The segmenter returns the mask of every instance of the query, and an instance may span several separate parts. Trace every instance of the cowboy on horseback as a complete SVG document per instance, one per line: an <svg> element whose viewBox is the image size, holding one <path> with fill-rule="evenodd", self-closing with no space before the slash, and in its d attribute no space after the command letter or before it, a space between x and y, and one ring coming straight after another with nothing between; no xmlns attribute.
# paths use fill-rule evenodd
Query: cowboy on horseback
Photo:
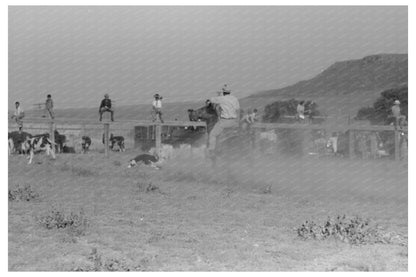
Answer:
<svg viewBox="0 0 416 277"><path fill-rule="evenodd" d="M210 103L214 104L220 108L218 120L209 134L208 145L208 153L210 157L215 156L215 153L217 138L223 131L225 128L236 127L239 125L238 119L239 111L240 107L238 99L234 96L230 95L231 92L226 85L224 85L223 92L223 96L214 97L210 99Z"/></svg>

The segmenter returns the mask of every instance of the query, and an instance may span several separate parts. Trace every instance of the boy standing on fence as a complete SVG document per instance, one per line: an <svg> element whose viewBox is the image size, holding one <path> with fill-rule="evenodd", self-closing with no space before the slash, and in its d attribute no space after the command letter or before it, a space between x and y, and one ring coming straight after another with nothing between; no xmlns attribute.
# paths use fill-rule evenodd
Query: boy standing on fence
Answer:
<svg viewBox="0 0 416 277"><path fill-rule="evenodd" d="M163 97L158 94L155 94L154 96L154 100L152 104L152 114L153 122L155 122L158 118L162 124L164 122L162 118L162 101Z"/></svg>
<svg viewBox="0 0 416 277"><path fill-rule="evenodd" d="M391 108L394 119L394 125L396 130L397 130L399 126L399 129L402 129L403 121L404 121L406 117L405 116L401 114L400 102L399 100L395 100L393 105L392 108Z"/></svg>
<svg viewBox="0 0 416 277"><path fill-rule="evenodd" d="M48 113L50 118L53 119L54 119L53 102L52 98L50 94L48 94L47 97L45 104L45 108Z"/></svg>
<svg viewBox="0 0 416 277"><path fill-rule="evenodd" d="M23 122L22 120L24 117L25 116L23 108L22 109L19 102L15 102L15 111L11 118L13 119L14 118L17 124L20 131L22 130L23 126Z"/></svg>

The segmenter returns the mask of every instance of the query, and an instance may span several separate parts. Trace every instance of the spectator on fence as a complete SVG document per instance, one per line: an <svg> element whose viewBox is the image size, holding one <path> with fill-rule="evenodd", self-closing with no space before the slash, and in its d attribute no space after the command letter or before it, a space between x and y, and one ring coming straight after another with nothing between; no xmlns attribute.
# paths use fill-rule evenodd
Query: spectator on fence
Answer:
<svg viewBox="0 0 416 277"><path fill-rule="evenodd" d="M252 124L257 120L256 116L258 111L257 109L252 110L254 111L248 110L247 113L241 119L241 127L243 131L250 130Z"/></svg>
<svg viewBox="0 0 416 277"><path fill-rule="evenodd" d="M297 118L299 122L303 122L305 118L305 101L300 101L297 106L297 113L296 118Z"/></svg>
<svg viewBox="0 0 416 277"><path fill-rule="evenodd" d="M158 93L154 95L154 100L152 106L152 114L153 122L157 121L158 120L162 123L164 122L162 118L162 101L163 97L161 96Z"/></svg>
<svg viewBox="0 0 416 277"><path fill-rule="evenodd" d="M24 118L25 114L23 109L20 105L20 102L15 102L15 111L13 115L12 114L12 119L16 119L15 120L18 126L19 131L21 131L23 128L23 123L22 119Z"/></svg>
<svg viewBox="0 0 416 277"><path fill-rule="evenodd" d="M54 116L53 106L53 102L52 98L50 94L48 94L47 97L45 104L45 108L47 112L49 115L50 119L54 119L55 115Z"/></svg>
<svg viewBox="0 0 416 277"><path fill-rule="evenodd" d="M401 114L400 102L399 100L395 100L393 105L391 109L394 120L394 124L396 131L398 128L401 129L403 128L403 124L406 118L405 116Z"/></svg>
<svg viewBox="0 0 416 277"><path fill-rule="evenodd" d="M110 98L109 100L109 95L105 93L104 98L101 102L99 109L99 113L100 117L99 120L102 121L102 116L104 112L110 112L111 114L111 121L114 121L114 111L112 107L112 103Z"/></svg>

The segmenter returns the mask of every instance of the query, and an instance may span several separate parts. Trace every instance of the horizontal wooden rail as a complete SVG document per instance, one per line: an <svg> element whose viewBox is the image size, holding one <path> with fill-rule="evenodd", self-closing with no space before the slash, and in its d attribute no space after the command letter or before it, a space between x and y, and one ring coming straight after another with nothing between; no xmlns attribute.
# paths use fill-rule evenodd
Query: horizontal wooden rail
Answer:
<svg viewBox="0 0 416 277"><path fill-rule="evenodd" d="M102 121L86 119L78 118L57 118L52 121L50 119L38 118L25 118L22 122L29 124L51 124L51 122L58 124L91 125L100 125L108 123L111 125L124 124L139 126L166 126L189 127L191 126L196 127L206 127L206 123L201 121L196 122L192 121L166 121L163 123L149 121L137 120L118 120L113 122L105 120ZM15 121L9 121L9 125L12 126L15 124Z"/></svg>

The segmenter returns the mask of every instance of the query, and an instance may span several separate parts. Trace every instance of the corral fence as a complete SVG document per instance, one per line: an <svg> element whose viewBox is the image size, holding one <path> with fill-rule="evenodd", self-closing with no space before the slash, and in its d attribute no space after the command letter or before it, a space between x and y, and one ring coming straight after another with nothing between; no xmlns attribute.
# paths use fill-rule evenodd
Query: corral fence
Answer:
<svg viewBox="0 0 416 277"><path fill-rule="evenodd" d="M355 158L360 155L364 158L375 158L380 157L380 143L392 149L386 156L394 157L395 161L407 157L408 131L407 127L398 130L393 126L364 126L351 124L341 125L289 123L254 123L251 127L253 139L253 148L258 149L262 147L263 133L278 137L292 136L290 143L297 144L302 149L304 154L310 151L310 144L320 139L328 139L330 133L336 132L348 150L345 154L350 158ZM108 156L109 134L125 136L126 148L137 148L145 144L153 146L159 149L163 143L170 143L173 139L175 131L191 128L201 133L206 133L206 124L202 122L180 121L169 121L162 124L149 121L131 120L120 120L113 122L106 120L101 122L84 119L57 119L53 120L42 118L26 118L24 122L24 131L34 134L49 132L53 140L54 134L53 130L57 130L68 137L67 145L76 148L81 141L81 136L90 136L95 145L103 146L103 133L104 135L105 155ZM17 127L14 121L9 121L9 131L15 131ZM282 142L278 140L273 141L276 151ZM321 134L321 138L317 138L315 134Z"/></svg>

